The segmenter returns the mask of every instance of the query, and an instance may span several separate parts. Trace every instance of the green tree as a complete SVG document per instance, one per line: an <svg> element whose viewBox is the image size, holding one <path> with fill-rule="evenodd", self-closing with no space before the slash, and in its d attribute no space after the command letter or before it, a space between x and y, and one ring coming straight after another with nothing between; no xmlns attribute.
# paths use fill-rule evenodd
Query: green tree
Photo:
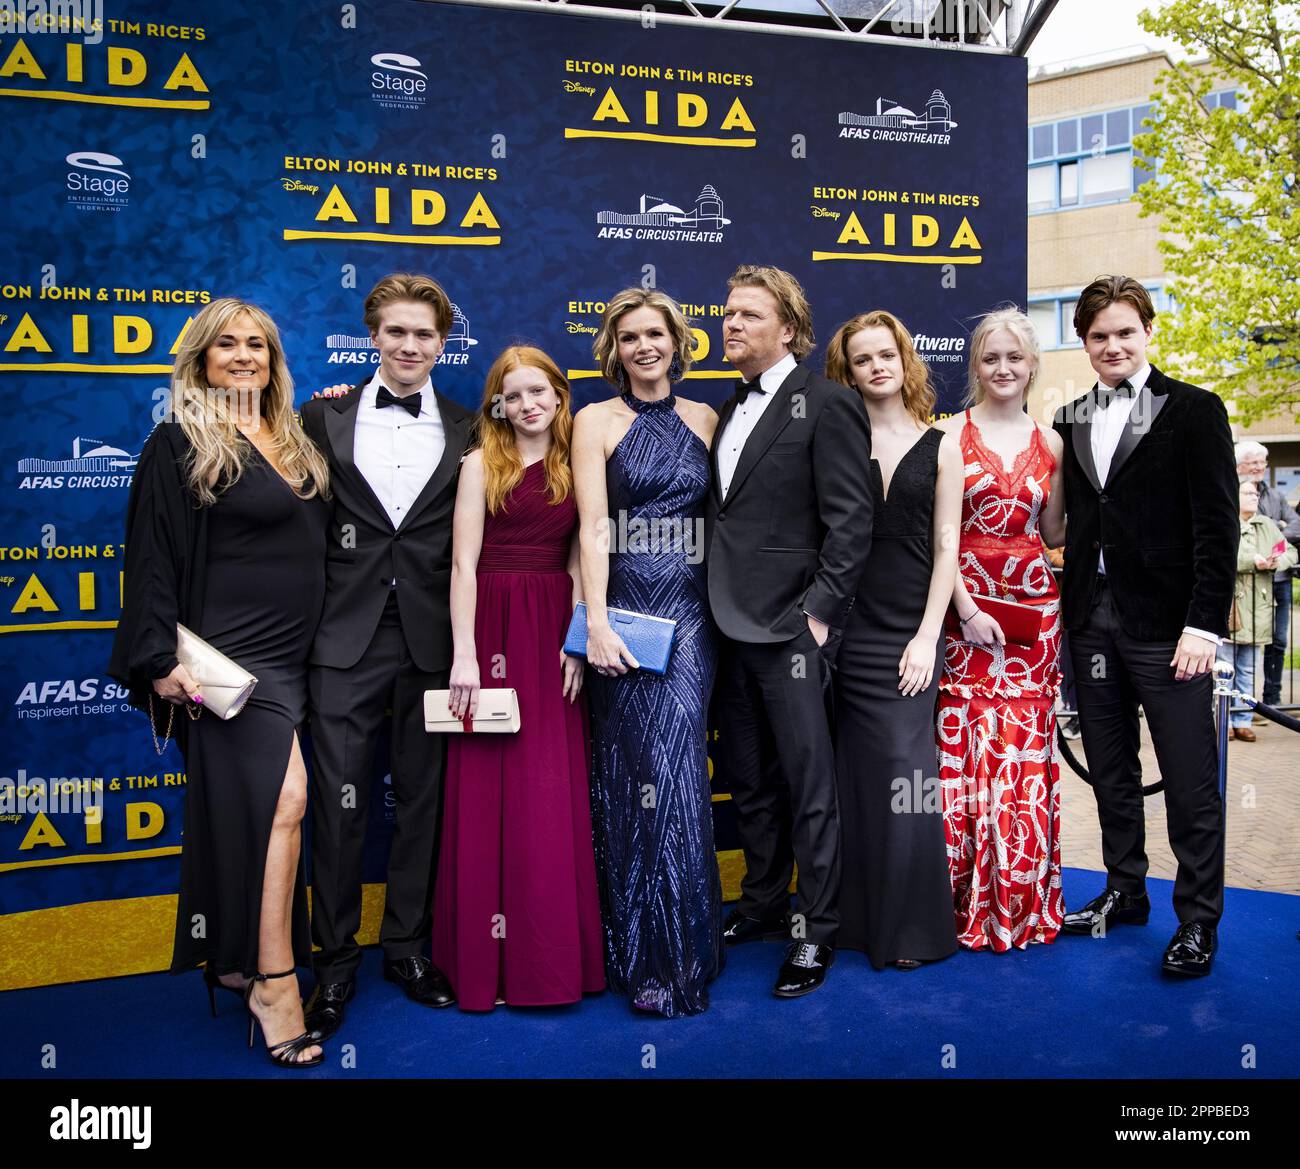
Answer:
<svg viewBox="0 0 1300 1169"><path fill-rule="evenodd" d="M1174 0L1139 17L1146 32L1174 39L1193 56L1160 74L1154 96L1158 112L1148 131L1135 139L1136 152L1155 162L1157 178L1143 183L1136 194L1144 215L1162 216L1161 247L1176 309L1162 316L1154 350L1158 361L1236 401L1239 421L1247 422L1274 413L1300 413L1300 175L1300 4L1250 0ZM1235 107L1220 107L1210 95L1235 89Z"/></svg>

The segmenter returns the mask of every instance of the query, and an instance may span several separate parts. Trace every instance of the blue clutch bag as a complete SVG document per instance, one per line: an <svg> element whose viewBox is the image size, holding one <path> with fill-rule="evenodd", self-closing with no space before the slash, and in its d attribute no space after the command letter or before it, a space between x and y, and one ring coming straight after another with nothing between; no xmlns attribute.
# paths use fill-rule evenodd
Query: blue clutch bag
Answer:
<svg viewBox="0 0 1300 1169"><path fill-rule="evenodd" d="M659 675L666 673L675 635L676 621L609 607L608 614L611 627L622 639L642 670ZM586 604L578 602L564 641L563 651L567 654L586 658L588 637Z"/></svg>

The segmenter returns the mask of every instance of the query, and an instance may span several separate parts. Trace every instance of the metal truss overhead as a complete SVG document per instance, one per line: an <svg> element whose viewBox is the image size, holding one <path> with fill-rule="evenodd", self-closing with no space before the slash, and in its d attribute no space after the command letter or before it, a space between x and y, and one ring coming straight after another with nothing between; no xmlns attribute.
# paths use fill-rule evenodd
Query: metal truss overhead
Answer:
<svg viewBox="0 0 1300 1169"><path fill-rule="evenodd" d="M549 10L642 21L651 13L656 21L697 26L701 24L783 34L896 43L900 39L929 47L1023 56L1059 0L715 0L580 0L467 0L483 6ZM462 0L427 0L431 2L466 2Z"/></svg>

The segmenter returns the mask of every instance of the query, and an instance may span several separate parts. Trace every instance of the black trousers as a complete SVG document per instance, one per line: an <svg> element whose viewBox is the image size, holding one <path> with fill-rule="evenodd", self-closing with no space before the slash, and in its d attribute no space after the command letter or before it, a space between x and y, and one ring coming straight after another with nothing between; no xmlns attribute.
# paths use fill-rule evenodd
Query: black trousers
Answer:
<svg viewBox="0 0 1300 1169"><path fill-rule="evenodd" d="M1218 749L1212 709L1213 674L1178 683L1170 665L1177 643L1137 641L1122 631L1106 579L1098 575L1086 624L1069 634L1083 744L1097 802L1109 886L1131 895L1144 893L1148 861L1145 851L1145 810L1139 759L1140 733L1138 706L1144 710L1163 780L1170 845L1178 863L1172 903L1180 921L1216 925L1223 911L1224 819L1218 784Z"/></svg>
<svg viewBox="0 0 1300 1169"><path fill-rule="evenodd" d="M426 733L423 723L423 694L426 689L446 689L448 674L420 672L410 658L394 602L390 600L372 641L358 663L347 670L313 666L310 675L313 763L312 792L312 939L319 948L313 959L319 982L351 981L362 957L354 935L360 927L362 904L362 868L372 769L378 735L391 709L391 769L394 821L380 940L386 958L394 960L417 955L428 957L431 949L431 911L440 823L442 777L445 752L443 737Z"/></svg>
<svg viewBox="0 0 1300 1169"><path fill-rule="evenodd" d="M825 700L831 677L826 651L819 650L810 632L788 642L769 645L724 641L715 693L715 711L719 724L718 761L731 788L747 868L739 908L748 916L767 920L784 914L788 907L788 889L795 863L798 867L795 938L833 946L839 923L840 837L832 739Z"/></svg>

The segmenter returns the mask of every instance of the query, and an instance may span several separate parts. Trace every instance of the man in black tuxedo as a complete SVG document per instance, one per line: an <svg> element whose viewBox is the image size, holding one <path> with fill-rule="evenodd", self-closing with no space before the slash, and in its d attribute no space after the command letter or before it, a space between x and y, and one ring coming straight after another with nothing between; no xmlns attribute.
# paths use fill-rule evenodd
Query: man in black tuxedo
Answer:
<svg viewBox="0 0 1300 1169"><path fill-rule="evenodd" d="M444 742L423 730L423 691L446 688L452 652L449 608L452 520L458 471L470 427L471 414L433 389L430 377L452 324L451 305L441 286L426 276L395 274L382 278L365 300L365 320L381 360L377 374L341 397L312 399L300 411L305 431L329 457L333 498L325 606L313 648L310 678L313 761L312 920L317 985L307 1005L307 1026L327 1037L340 1027L361 957L355 938L362 917L362 864L372 763L381 726L389 719L394 820L381 933L385 978L398 983L411 999L441 1007L455 1001L450 986L430 960L432 899L439 824Z"/></svg>
<svg viewBox="0 0 1300 1169"><path fill-rule="evenodd" d="M831 735L825 702L834 656L870 548L873 502L869 487L870 427L860 396L798 363L812 348L811 312L796 278L776 268L743 266L730 279L724 322L725 353L747 381L722 408L712 449L712 483L705 510L708 586L712 613L725 639L714 693L719 727L718 759L731 786L746 863L741 902L723 925L728 945L781 934L792 938L773 991L779 997L796 997L818 989L833 958L840 865L840 842ZM796 915L788 916L788 887L797 861Z"/></svg>
<svg viewBox="0 0 1300 1169"><path fill-rule="evenodd" d="M1146 290L1133 278L1102 276L1081 292L1073 322L1100 380L1091 392L1058 412L1055 425L1064 439L1066 528L1062 615L1069 638L1083 741L1098 807L1108 884L1103 893L1063 920L1065 932L1103 936L1109 926L1147 922L1145 819L1139 759L1139 703L1145 712L1164 783L1170 843L1178 863L1173 899L1180 925L1164 954L1163 971L1180 976L1210 973L1223 904L1223 808L1217 780L1218 752L1212 713L1212 671L1218 642L1226 635L1239 539L1235 460L1226 410L1217 395L1167 377L1146 361L1155 309Z"/></svg>

